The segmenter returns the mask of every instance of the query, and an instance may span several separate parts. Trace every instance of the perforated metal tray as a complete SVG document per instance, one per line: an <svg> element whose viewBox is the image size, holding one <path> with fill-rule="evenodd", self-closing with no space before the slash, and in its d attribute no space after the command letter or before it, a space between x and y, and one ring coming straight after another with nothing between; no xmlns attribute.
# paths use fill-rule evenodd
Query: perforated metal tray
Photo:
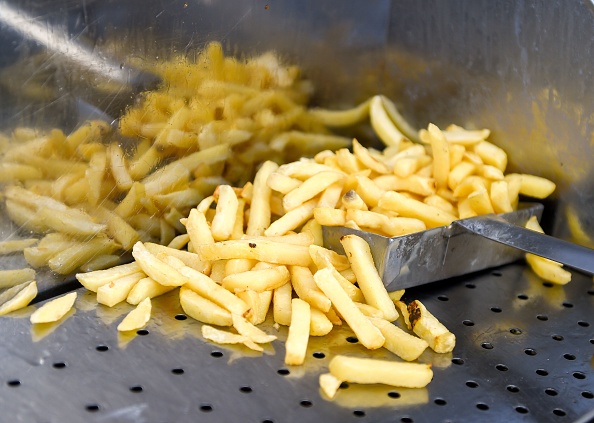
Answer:
<svg viewBox="0 0 594 423"><path fill-rule="evenodd" d="M288 367L283 364L286 327L278 331L279 338L263 354L251 352L244 347L228 348L203 341L199 324L184 315L173 292L154 301L154 316L146 328L129 337L116 332L116 325L131 307L124 304L111 308L96 305L92 294L80 289L75 311L56 324L31 327L28 318L34 307L0 320L0 422L240 422L269 423L322 421L327 422L485 422L490 421L573 422L594 408L594 288L591 277L575 274L571 283L564 287L545 284L520 262L508 266L407 291L405 299L419 299L457 335L457 345L452 355L440 355L426 351L420 361L433 363L434 379L426 389L401 389L382 386L343 386L333 401L326 399L318 388L318 375L326 370L330 358L338 353L390 358L390 353L365 351L346 327L336 329L328 336L311 340L305 366ZM263 328L272 333L277 332L268 322Z"/></svg>

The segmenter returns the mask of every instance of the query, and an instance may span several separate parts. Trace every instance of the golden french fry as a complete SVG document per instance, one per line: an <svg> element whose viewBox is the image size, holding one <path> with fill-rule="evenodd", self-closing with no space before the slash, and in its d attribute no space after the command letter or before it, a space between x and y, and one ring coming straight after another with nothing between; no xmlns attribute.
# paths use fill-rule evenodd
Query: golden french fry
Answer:
<svg viewBox="0 0 594 423"><path fill-rule="evenodd" d="M236 296L246 304L249 310L245 316L249 322L255 325L261 324L266 318L269 309L272 296L272 291L266 291L259 293L252 290L236 291Z"/></svg>
<svg viewBox="0 0 594 423"><path fill-rule="evenodd" d="M344 291L330 268L326 268L318 271L314 274L314 280L322 292L331 300L332 304L355 333L362 344L369 349L376 349L381 347L384 343L385 339L381 333L367 318L357 307Z"/></svg>
<svg viewBox="0 0 594 423"><path fill-rule="evenodd" d="M351 267L351 266L347 256L339 254L332 250L320 246L314 245L309 245L309 253L313 261L319 269L322 268L327 267L330 265L334 268L339 271L344 271Z"/></svg>
<svg viewBox="0 0 594 423"><path fill-rule="evenodd" d="M411 217L424 221L428 228L432 228L442 226L447 226L458 218L436 207L430 206L420 201L407 197L402 194L392 191L385 193L379 202L379 206L386 209L394 211L405 217Z"/></svg>
<svg viewBox="0 0 594 423"><path fill-rule="evenodd" d="M434 352L443 353L451 352L455 346L456 339L455 335L448 330L436 317L432 315L420 301L416 300L408 304L409 319L413 332L421 338L425 340Z"/></svg>
<svg viewBox="0 0 594 423"><path fill-rule="evenodd" d="M356 276L358 283L367 303L376 308L382 312L386 320L391 321L398 319L398 314L393 302L392 302L375 266L371 251L369 246L365 240L355 235L348 235L342 237L340 241L345 251L347 257Z"/></svg>
<svg viewBox="0 0 594 423"><path fill-rule="evenodd" d="M487 141L481 141L473 146L473 150L482 160L486 164L491 165L497 168L502 171L505 171L507 164L507 155L504 150Z"/></svg>
<svg viewBox="0 0 594 423"><path fill-rule="evenodd" d="M106 306L111 307L123 301L125 301L133 287L142 279L147 276L142 272L137 272L120 278L119 278L99 287L97 290L97 302Z"/></svg>
<svg viewBox="0 0 594 423"><path fill-rule="evenodd" d="M370 122L375 132L386 146L398 146L405 138L404 136L392 121L386 110L382 97L378 95L373 97L370 104Z"/></svg>
<svg viewBox="0 0 594 423"><path fill-rule="evenodd" d="M200 257L196 254L181 250L179 250L153 243L147 242L143 244L147 251L158 257L164 254L168 256L172 256L182 261L185 265L205 274L210 271L210 263L206 261L201 260Z"/></svg>
<svg viewBox="0 0 594 423"><path fill-rule="evenodd" d="M433 157L433 176L435 179L436 184L438 188L444 188L448 186L448 178L450 171L450 158L449 145L442 131L438 127L433 124L429 124L428 129Z"/></svg>
<svg viewBox="0 0 594 423"><path fill-rule="evenodd" d="M98 256L94 257L82 265L79 269L83 272L90 272L98 270L102 270L113 267L119 265L122 260L122 256L115 254L105 254Z"/></svg>
<svg viewBox="0 0 594 423"><path fill-rule="evenodd" d="M291 304L293 288L292 289L291 283L287 283L279 287L274 290L272 303L273 305L273 320L280 325L289 326L291 321L291 311L292 309Z"/></svg>
<svg viewBox="0 0 594 423"><path fill-rule="evenodd" d="M388 294L390 298L393 302L399 301L402 297L406 290L402 289L400 290L399 290L388 292Z"/></svg>
<svg viewBox="0 0 594 423"><path fill-rule="evenodd" d="M426 386L433 378L433 373L429 364L411 363L396 362L366 358L349 357L342 355L338 355L333 357L329 364L330 373L339 380L352 383L372 384L376 383L409 388L421 388Z"/></svg>
<svg viewBox="0 0 594 423"><path fill-rule="evenodd" d="M343 382L337 378L330 373L325 373L319 375L319 381L320 387L323 393L331 399L333 398Z"/></svg>
<svg viewBox="0 0 594 423"><path fill-rule="evenodd" d="M128 313L122 321L117 325L117 330L123 332L136 330L140 329L146 325L150 318L152 309L151 299L147 297L140 302L135 309Z"/></svg>
<svg viewBox="0 0 594 423"><path fill-rule="evenodd" d="M271 224L264 232L264 235L268 237L277 236L282 236L288 232L297 229L314 216L314 209L317 205L317 200L313 199L306 202L289 211Z"/></svg>
<svg viewBox="0 0 594 423"><path fill-rule="evenodd" d="M140 265L136 262L132 262L130 263L121 265L107 269L84 273L77 273L75 276L78 281L87 289L94 292L101 286L109 283L115 280L141 271Z"/></svg>
<svg viewBox="0 0 594 423"><path fill-rule="evenodd" d="M327 126L336 127L350 126L355 124L366 118L369 114L370 99L353 108L344 110L330 110L319 108L310 109L310 114L316 119Z"/></svg>
<svg viewBox="0 0 594 423"><path fill-rule="evenodd" d="M519 193L526 196L534 198L541 199L545 198L552 194L556 188L555 183L545 178L533 175L523 174L521 176L521 183Z"/></svg>
<svg viewBox="0 0 594 423"><path fill-rule="evenodd" d="M322 171L305 180L305 181L296 188L288 193L283 198L283 207L286 212L290 211L296 208L302 204L310 200L319 194L331 185L339 181L345 177L341 172L333 171Z"/></svg>
<svg viewBox="0 0 594 423"><path fill-rule="evenodd" d="M346 223L346 213L344 210L336 209L328 207L316 207L313 211L313 215L315 220L322 226L344 226Z"/></svg>
<svg viewBox="0 0 594 423"><path fill-rule="evenodd" d="M44 304L35 311L30 317L30 322L34 324L55 322L59 320L71 310L77 297L77 292L72 292L52 300Z"/></svg>
<svg viewBox="0 0 594 423"><path fill-rule="evenodd" d="M13 311L26 307L37 295L37 288L36 281L28 281L16 286L9 288L0 294L0 316L5 315Z"/></svg>
<svg viewBox="0 0 594 423"><path fill-rule="evenodd" d="M185 224L190 240L194 248L202 244L214 244L215 241L205 215L196 208L191 210Z"/></svg>
<svg viewBox="0 0 594 423"><path fill-rule="evenodd" d="M288 365L302 365L305 359L307 349L310 330L311 313L310 306L308 303L298 298L293 298L291 304L291 319L289 327L288 336L285 345L286 350L284 363Z"/></svg>
<svg viewBox="0 0 594 423"><path fill-rule="evenodd" d="M318 309L311 306L310 336L324 336L330 333L334 325L331 320L327 317L325 313Z"/></svg>
<svg viewBox="0 0 594 423"><path fill-rule="evenodd" d="M248 220L246 232L247 235L263 235L265 229L270 225L271 213L270 208L271 188L268 186L267 181L271 174L278 169L278 165L271 161L265 161L256 174L254 181L250 212L250 216Z"/></svg>
<svg viewBox="0 0 594 423"><path fill-rule="evenodd" d="M324 312L328 312L331 307L331 301L317 286L311 271L308 267L298 266L290 266L289 269L291 276L291 283L299 298L307 302L312 306Z"/></svg>
<svg viewBox="0 0 594 423"><path fill-rule="evenodd" d="M218 187L219 197L217 201L216 212L211 225L211 231L215 241L220 241L229 239L233 231L238 207L238 199L232 187L228 185L222 185Z"/></svg>
<svg viewBox="0 0 594 423"><path fill-rule="evenodd" d="M212 324L219 326L232 326L233 322L231 313L227 310L207 299L201 296L197 293L189 288L181 286L179 294L180 304L185 314L203 323Z"/></svg>
<svg viewBox="0 0 594 423"><path fill-rule="evenodd" d="M383 319L370 318L371 322L379 329L386 340L383 347L392 352L401 358L406 361L412 361L417 359L425 350L428 346L428 343L424 340L408 333L404 331L395 325Z"/></svg>
<svg viewBox="0 0 594 423"><path fill-rule="evenodd" d="M268 343L273 341L277 339L277 337L266 333L252 324L243 317L237 314L232 313L233 326L239 334L247 337L253 341L257 343Z"/></svg>

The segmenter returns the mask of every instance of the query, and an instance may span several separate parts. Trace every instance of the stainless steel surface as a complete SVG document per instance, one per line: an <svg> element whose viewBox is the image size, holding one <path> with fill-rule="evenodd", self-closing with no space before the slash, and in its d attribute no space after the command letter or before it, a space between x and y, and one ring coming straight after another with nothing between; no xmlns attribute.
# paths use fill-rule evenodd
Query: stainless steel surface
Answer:
<svg viewBox="0 0 594 423"><path fill-rule="evenodd" d="M413 390L378 386L349 386L339 391L333 402L322 397L318 385L318 375L326 370L330 358L339 352L389 358L390 352L366 350L351 339L352 333L342 326L324 338L312 338L304 367L286 367L283 363L286 328L282 327L275 342L262 354L205 342L200 335L200 324L189 318L184 320L174 291L154 301L154 315L144 331L126 337L118 334L115 327L131 307L125 304L111 308L94 305L93 294L80 291L75 312L56 324L32 328L28 320L32 308L0 321L0 337L4 340L0 349L0 420L14 422L219 422L294 422L313 421L336 422L492 422L496 421L541 422L571 422L594 408L594 319L591 311L594 304L594 289L591 278L575 273L573 281L564 287L544 284L521 263L407 291L406 300L419 299L458 336L453 354L440 355L426 351L420 361L433 363L434 379L426 389ZM269 333L278 333L268 323L263 326Z"/></svg>
<svg viewBox="0 0 594 423"><path fill-rule="evenodd" d="M454 222L454 224L482 237L530 253L562 263L575 269L594 274L594 250L572 243L568 242L518 226L509 224L506 220L498 216L485 215L470 219L465 219Z"/></svg>
<svg viewBox="0 0 594 423"><path fill-rule="evenodd" d="M344 253L340 240L343 235L356 234L368 242L376 265L384 283L389 290L409 288L513 262L523 257L523 251L490 240L467 230L464 226L453 223L447 227L440 227L403 236L390 238L368 232L342 227L323 227L324 245L328 248ZM514 212L500 215L509 225L524 225L531 216L541 217L543 206L537 203L528 203Z"/></svg>

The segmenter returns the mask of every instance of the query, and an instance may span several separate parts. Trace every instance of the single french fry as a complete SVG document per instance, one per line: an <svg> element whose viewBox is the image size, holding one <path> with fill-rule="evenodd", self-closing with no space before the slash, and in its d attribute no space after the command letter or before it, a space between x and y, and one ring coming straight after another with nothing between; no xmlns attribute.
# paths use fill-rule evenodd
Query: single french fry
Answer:
<svg viewBox="0 0 594 423"><path fill-rule="evenodd" d="M205 215L196 208L191 210L185 224L188 235L193 246L195 248L200 245L205 244L214 244L215 241Z"/></svg>
<svg viewBox="0 0 594 423"><path fill-rule="evenodd" d="M257 270L251 270L226 276L222 281L222 286L230 291L250 289L258 292L262 292L268 290L273 290L280 287L285 284L290 280L290 274L286 266L277 266L272 268Z"/></svg>
<svg viewBox="0 0 594 423"><path fill-rule="evenodd" d="M308 266L311 261L308 248L304 246L264 240L255 241L247 240L230 240L219 242L212 244L194 246L202 259L209 261L215 260L237 258L244 258L284 265Z"/></svg>
<svg viewBox="0 0 594 423"><path fill-rule="evenodd" d="M543 199L547 197L553 193L556 188L555 183L545 178L533 175L523 174L521 176L521 182L520 189L519 193L526 196L539 199Z"/></svg>
<svg viewBox="0 0 594 423"><path fill-rule="evenodd" d="M69 274L79 268L94 257L107 254L111 254L118 250L119 246L112 240L106 237L99 237L86 241L77 243L71 246L51 257L47 263L50 269L59 274Z"/></svg>
<svg viewBox="0 0 594 423"><path fill-rule="evenodd" d="M174 257L182 261L187 266L206 274L210 271L210 263L200 259L200 257L196 254L181 250L179 250L153 243L147 242L143 244L147 251L158 257L163 254Z"/></svg>
<svg viewBox="0 0 594 423"><path fill-rule="evenodd" d="M147 249L142 242L138 242L133 246L132 254L140 267L146 275L152 278L157 282L163 285L170 286L181 286L188 282L188 278L181 274L175 269L158 258Z"/></svg>
<svg viewBox="0 0 594 423"><path fill-rule="evenodd" d="M496 213L505 213L513 211L508 190L508 183L505 181L496 181L491 184L490 191L490 197L493 208Z"/></svg>
<svg viewBox="0 0 594 423"><path fill-rule="evenodd" d="M129 173L123 151L119 145L113 143L108 147L109 163L109 167L112 174L119 189L123 191L128 191L132 186L134 182Z"/></svg>
<svg viewBox="0 0 594 423"><path fill-rule="evenodd" d="M298 266L290 266L289 269L291 276L291 283L297 295L303 300L309 303L313 307L325 312L329 311L331 307L331 301L318 287L315 282L311 271L308 267Z"/></svg>
<svg viewBox="0 0 594 423"><path fill-rule="evenodd" d="M486 164L491 165L497 168L502 171L505 171L507 164L507 155L504 150L487 141L481 141L473 146L473 150L482 160Z"/></svg>
<svg viewBox="0 0 594 423"><path fill-rule="evenodd" d="M408 333L404 331L395 325L389 322L384 319L370 318L371 322L379 329L386 340L383 347L392 352L401 358L406 361L412 361L417 359L425 350L428 346L428 343L424 340Z"/></svg>
<svg viewBox="0 0 594 423"><path fill-rule="evenodd" d="M117 254L106 254L98 256L92 258L81 266L80 269L83 272L90 272L98 270L103 270L109 268L114 267L120 264L122 260L121 256Z"/></svg>
<svg viewBox="0 0 594 423"><path fill-rule="evenodd" d="M438 353L444 353L451 352L455 346L456 339L455 335L448 330L436 317L432 315L420 301L416 300L408 304L409 319L414 333L422 339L424 339L433 350Z"/></svg>
<svg viewBox="0 0 594 423"><path fill-rule="evenodd" d="M469 205L478 215L487 214L491 214L495 212L492 205L487 189L483 188L472 193L468 196Z"/></svg>
<svg viewBox="0 0 594 423"><path fill-rule="evenodd" d="M13 311L15 311L25 307L37 296L37 286L36 281L28 281L10 288L9 288L0 294L0 316L5 315Z"/></svg>
<svg viewBox="0 0 594 423"><path fill-rule="evenodd" d="M370 106L370 121L373 129L378 136L386 146L399 146L401 142L405 139L405 137L392 121L386 110L381 96L377 95L371 99Z"/></svg>
<svg viewBox="0 0 594 423"><path fill-rule="evenodd" d="M266 333L252 324L246 319L244 317L234 313L232 314L233 326L239 334L247 337L253 341L257 343L268 343L273 341L277 339L277 337Z"/></svg>
<svg viewBox="0 0 594 423"><path fill-rule="evenodd" d="M140 302L135 309L128 313L122 321L117 325L117 330L121 332L131 331L140 329L146 325L150 318L152 309L151 299L147 297Z"/></svg>
<svg viewBox="0 0 594 423"><path fill-rule="evenodd" d="M247 337L243 335L236 334L229 332L217 329L211 326L203 325L201 329L202 336L206 339L219 344L243 344L254 350L259 351L263 351L263 348L259 346L252 341Z"/></svg>
<svg viewBox="0 0 594 423"><path fill-rule="evenodd" d="M336 394L342 383L342 381L337 378L330 373L324 373L319 375L319 381L320 387L322 391L328 398L332 399Z"/></svg>
<svg viewBox="0 0 594 423"><path fill-rule="evenodd" d="M382 174L386 174L390 172L390 170L386 164L378 160L370 154L369 150L361 145L355 138L352 143L354 154L358 160L368 168L377 173Z"/></svg>
<svg viewBox="0 0 594 423"><path fill-rule="evenodd" d="M412 331L412 327L410 319L410 315L408 309L407 304L400 300L394 300L394 303L396 307L402 316L403 317L403 321L408 329Z"/></svg>
<svg viewBox="0 0 594 423"><path fill-rule="evenodd" d="M283 207L286 212L290 211L298 207L302 204L312 199L331 185L341 180L344 176L342 173L334 171L323 171L307 179L300 185L296 188L288 193L283 198Z"/></svg>
<svg viewBox="0 0 594 423"><path fill-rule="evenodd" d="M442 226L447 226L458 218L436 207L430 206L420 201L407 197L402 194L392 191L387 191L380 200L379 206L386 209L395 211L404 217L411 217L424 221L428 228L432 228Z"/></svg>
<svg viewBox="0 0 594 423"><path fill-rule="evenodd" d="M179 295L180 304L185 314L203 323L212 324L219 326L232 326L233 322L231 313L227 310L200 295L191 289L181 286Z"/></svg>
<svg viewBox="0 0 594 423"><path fill-rule="evenodd" d="M421 388L426 386L433 378L433 374L430 364L412 363L407 363L373 359L369 358L348 357L343 355L337 355L330 360L329 367L330 373L339 380L351 383L373 384L378 383L394 386L410 388Z"/></svg>
<svg viewBox="0 0 594 423"><path fill-rule="evenodd" d="M291 319L289 327L288 336L285 345L286 350L285 357L285 364L290 365L303 365L307 349L310 330L311 313L310 306L308 303L298 298L296 298L291 301L292 306Z"/></svg>
<svg viewBox="0 0 594 423"><path fill-rule="evenodd" d="M328 207L316 207L313 211L313 215L315 220L322 226L344 226L346 222L346 211L344 210L336 209Z"/></svg>
<svg viewBox="0 0 594 423"><path fill-rule="evenodd" d="M132 262L130 263L121 265L107 269L84 273L77 273L75 276L78 281L87 289L91 291L96 292L99 287L117 279L127 276L134 273L140 272L141 268L137 262Z"/></svg>
<svg viewBox="0 0 594 423"><path fill-rule="evenodd" d="M71 310L77 297L77 292L71 292L48 302L39 307L30 317L30 322L34 324L55 322L59 320Z"/></svg>
<svg viewBox="0 0 594 423"><path fill-rule="evenodd" d="M17 252L22 252L26 248L30 247L38 242L38 238L28 238L26 239L21 239L9 240L0 242L0 255L4 255L11 254Z"/></svg>
<svg viewBox="0 0 594 423"><path fill-rule="evenodd" d="M256 174L253 186L253 191L250 209L250 216L248 220L246 232L247 235L263 235L265 229L270 225L271 213L270 207L271 189L267 183L269 176L278 169L278 165L271 161L265 161Z"/></svg>
<svg viewBox="0 0 594 423"><path fill-rule="evenodd" d="M388 292L388 294L390 298L393 302L399 301L402 297L404 295L405 291L406 290L402 289L400 290L399 290Z"/></svg>
<svg viewBox="0 0 594 423"><path fill-rule="evenodd" d="M381 347L384 343L385 339L381 333L361 312L354 303L348 296L337 281L331 269L326 268L318 271L314 274L314 280L318 286L331 301L333 305L357 336L363 345L369 349L376 349Z"/></svg>
<svg viewBox="0 0 594 423"><path fill-rule="evenodd" d="M351 266L347 256L339 254L332 250L320 246L314 245L310 245L309 250L310 255L313 261L319 269L321 268L328 267L328 263L334 268L339 271L347 270Z"/></svg>
<svg viewBox="0 0 594 423"><path fill-rule="evenodd" d="M216 212L211 225L211 231L215 241L220 241L229 239L233 231L238 207L238 199L232 187L228 185L222 185L218 187L219 197L217 203Z"/></svg>
<svg viewBox="0 0 594 423"><path fill-rule="evenodd" d="M147 276L142 272L138 272L117 279L99 287L97 290L97 302L106 306L111 307L121 302L125 301L133 287L142 279Z"/></svg>
<svg viewBox="0 0 594 423"><path fill-rule="evenodd" d="M288 232L296 229L313 217L314 209L317 205L317 200L313 199L306 202L289 211L271 224L264 232L264 235L268 237L277 236L282 236Z"/></svg>
<svg viewBox="0 0 594 423"><path fill-rule="evenodd" d="M5 270L0 270L0 289L10 288L28 281L34 280L36 275L36 271L31 268L23 268L19 269Z"/></svg>
<svg viewBox="0 0 594 423"><path fill-rule="evenodd" d="M342 237L340 241L345 251L346 255L357 278L357 281L367 303L376 308L382 312L386 320L391 321L398 319L398 314L392 301L389 296L387 291L375 266L371 251L369 246L365 240L355 235L348 235Z"/></svg>
<svg viewBox="0 0 594 423"><path fill-rule="evenodd" d="M278 172L272 172L269 176L267 180L267 184L269 188L282 194L286 194L290 192L302 184L302 181L282 174Z"/></svg>
<svg viewBox="0 0 594 423"><path fill-rule="evenodd" d="M126 301L127 302L132 305L138 305L142 301L148 298L154 298L171 291L177 287L173 286L166 286L160 284L150 277L144 277L137 282L132 288L128 294Z"/></svg>
<svg viewBox="0 0 594 423"><path fill-rule="evenodd" d="M288 282L274 290L272 303L273 305L273 320L280 325L289 326L291 321L291 309L292 311L291 302L293 289L290 282Z"/></svg>

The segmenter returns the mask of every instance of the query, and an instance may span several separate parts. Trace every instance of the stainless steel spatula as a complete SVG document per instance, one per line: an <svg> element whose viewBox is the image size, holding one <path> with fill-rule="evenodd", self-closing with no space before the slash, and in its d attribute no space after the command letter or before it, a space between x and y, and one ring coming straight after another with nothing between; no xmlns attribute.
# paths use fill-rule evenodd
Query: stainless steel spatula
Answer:
<svg viewBox="0 0 594 423"><path fill-rule="evenodd" d="M570 267L590 273L594 273L594 250L538 233L524 228L525 224L531 216L541 217L543 206L537 203L525 203L517 211L499 215L487 215L456 221L449 225L403 236L390 238L375 234L343 227L323 227L324 245L338 252L344 252L340 243L340 237L349 234L355 234L365 239L369 244L377 267L387 288L391 290L408 288L513 262L523 257L524 253L528 252L560 262Z"/></svg>

